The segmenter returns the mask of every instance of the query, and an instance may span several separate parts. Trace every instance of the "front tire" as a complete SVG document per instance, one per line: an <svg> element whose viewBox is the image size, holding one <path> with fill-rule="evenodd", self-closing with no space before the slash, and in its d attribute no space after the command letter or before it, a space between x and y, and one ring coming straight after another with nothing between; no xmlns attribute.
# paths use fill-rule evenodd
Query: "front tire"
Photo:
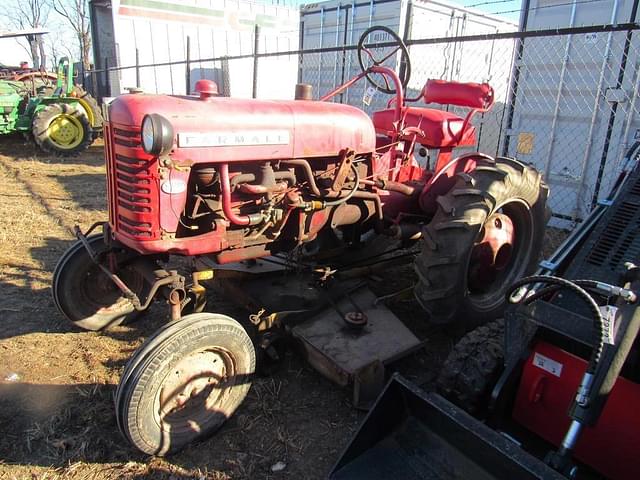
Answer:
<svg viewBox="0 0 640 480"><path fill-rule="evenodd" d="M129 300L125 298L117 287L93 261L82 242L78 240L65 252L58 262L53 272L52 289L53 300L60 313L80 328L93 331L102 330L117 326L125 321L131 321L139 314ZM112 251L105 245L102 233L87 237L87 241L99 257L104 258L110 253L114 253L119 266L118 275L131 289L139 295L143 292L145 282L143 277L130 262L135 258L132 253L124 250Z"/></svg>
<svg viewBox="0 0 640 480"><path fill-rule="evenodd" d="M178 451L189 443L214 432L233 414L243 401L250 387L255 368L255 351L251 340L242 326L232 318L217 314L199 313L186 316L163 327L145 342L128 362L116 392L115 405L118 425L123 435L136 447L144 453L161 456Z"/></svg>
<svg viewBox="0 0 640 480"><path fill-rule="evenodd" d="M501 316L506 302L505 297L507 289L512 283L535 269L542 244L546 220L546 201L549 191L538 171L513 159L499 158L494 162L479 160L476 168L469 173L460 173L450 191L437 198L437 210L431 222L423 230L422 250L414 265L419 279L414 292L417 300L429 315L433 323L446 324L457 323L468 329ZM493 235L490 241L498 244L503 241L499 249L487 245L486 237ZM511 239L497 241L502 237Z"/></svg>
<svg viewBox="0 0 640 480"><path fill-rule="evenodd" d="M454 346L443 365L437 381L437 387L439 392L448 399L469 413L481 416L486 410L491 392L504 368L504 322L500 320L482 326L468 333Z"/></svg>

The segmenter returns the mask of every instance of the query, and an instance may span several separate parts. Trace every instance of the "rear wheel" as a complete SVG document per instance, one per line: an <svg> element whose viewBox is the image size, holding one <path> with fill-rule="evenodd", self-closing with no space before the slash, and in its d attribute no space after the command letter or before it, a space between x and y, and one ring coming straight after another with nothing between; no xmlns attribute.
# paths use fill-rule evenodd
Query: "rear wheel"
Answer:
<svg viewBox="0 0 640 480"><path fill-rule="evenodd" d="M459 323L468 329L501 316L505 303L506 290L516 280L534 270L541 250L546 220L546 202L548 190L537 171L512 159L498 158L495 162L483 161L471 173L459 173L453 188L437 199L437 210L432 220L423 232L422 250L414 265L419 278L415 291L416 299L427 312L434 323Z"/></svg>
<svg viewBox="0 0 640 480"><path fill-rule="evenodd" d="M64 103L49 104L33 116L32 131L34 142L44 151L61 156L72 156L86 150L93 141L93 132L89 121L83 110Z"/></svg>
<svg viewBox="0 0 640 480"><path fill-rule="evenodd" d="M126 320L130 321L138 315L132 303L128 300L105 273L92 260L82 242L76 241L61 257L53 272L52 293L54 301L59 311L69 320L82 329L91 330L101 330L116 326ZM143 292L145 284L144 278L131 263L134 257L133 253L123 250L109 250L101 234L88 236L87 241L101 259L105 261L109 253L115 255L114 260L118 266L117 275L128 285L130 289L139 295Z"/></svg>
<svg viewBox="0 0 640 480"><path fill-rule="evenodd" d="M80 86L75 85L72 91L72 95L77 98L80 104L85 111L86 114L89 119L92 129L92 134L94 139L99 137L102 133L103 118L101 109L94 97L93 97Z"/></svg>
<svg viewBox="0 0 640 480"><path fill-rule="evenodd" d="M255 352L251 340L242 326L234 320L223 315L207 313L199 313L186 316L161 328L138 349L127 365L116 392L116 415L119 427L124 436L136 447L147 454L162 455L175 452L191 442L214 432L233 414L243 401L250 387L255 368Z"/></svg>

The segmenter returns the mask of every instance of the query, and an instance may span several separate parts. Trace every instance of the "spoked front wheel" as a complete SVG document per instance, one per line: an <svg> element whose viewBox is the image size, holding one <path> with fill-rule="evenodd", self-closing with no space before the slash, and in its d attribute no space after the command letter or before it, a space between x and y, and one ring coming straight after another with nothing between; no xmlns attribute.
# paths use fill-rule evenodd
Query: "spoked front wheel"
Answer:
<svg viewBox="0 0 640 480"><path fill-rule="evenodd" d="M118 425L123 435L136 447L147 454L162 455L175 452L191 442L214 432L233 414L243 401L250 387L256 360L254 347L251 340L242 326L230 317L209 313L198 313L186 316L161 328L138 349L127 365L116 392L115 406Z"/></svg>

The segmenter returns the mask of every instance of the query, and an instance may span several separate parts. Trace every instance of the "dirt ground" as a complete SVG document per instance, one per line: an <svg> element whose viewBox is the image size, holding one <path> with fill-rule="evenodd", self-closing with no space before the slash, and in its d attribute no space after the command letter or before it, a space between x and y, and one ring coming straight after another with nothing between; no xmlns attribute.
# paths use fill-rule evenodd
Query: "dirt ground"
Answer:
<svg viewBox="0 0 640 480"><path fill-rule="evenodd" d="M139 454L118 434L112 397L127 359L146 337L167 320L168 309L158 304L137 323L105 333L75 331L57 312L50 295L51 274L58 259L72 241L74 224L86 228L96 221L106 219L104 169L101 145L93 145L88 153L72 159L58 159L41 154L20 138L2 138L0 146L0 303L0 478L69 478L73 479L144 478L244 479L271 478L311 479L324 478L364 416L350 405L351 391L334 386L306 365L296 354L288 353L282 368L270 377L256 379L244 404L216 435L164 460ZM455 340L438 329L431 329L425 348L394 366L411 379L428 386ZM414 279L410 265L386 273L378 282L376 293L389 293L411 285ZM420 310L409 295L395 299L389 306L403 319L414 318ZM239 318L248 314L216 296L215 311ZM273 474L271 467L281 461L287 465L282 471ZM547 249L559 240L550 236Z"/></svg>

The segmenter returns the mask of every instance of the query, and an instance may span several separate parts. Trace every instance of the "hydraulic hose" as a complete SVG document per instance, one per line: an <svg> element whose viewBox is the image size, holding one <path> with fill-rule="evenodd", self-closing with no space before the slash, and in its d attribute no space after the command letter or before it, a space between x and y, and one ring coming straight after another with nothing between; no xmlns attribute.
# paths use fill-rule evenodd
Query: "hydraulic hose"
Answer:
<svg viewBox="0 0 640 480"><path fill-rule="evenodd" d="M507 299L513 303L520 303L527 305L539 299L548 294L564 288L572 291L585 301L593 315L594 321L594 325L598 332L598 343L592 351L587 368L586 373L593 375L601 358L604 347L606 336L605 323L600 310L597 304L593 298L581 285L587 288L595 288L596 282L588 280L582 280L570 281L562 278L551 276L537 275L523 278L515 282L508 290L506 295ZM542 289L527 297L527 296L513 300L511 298L514 292L525 285L535 283L547 284L551 286Z"/></svg>

